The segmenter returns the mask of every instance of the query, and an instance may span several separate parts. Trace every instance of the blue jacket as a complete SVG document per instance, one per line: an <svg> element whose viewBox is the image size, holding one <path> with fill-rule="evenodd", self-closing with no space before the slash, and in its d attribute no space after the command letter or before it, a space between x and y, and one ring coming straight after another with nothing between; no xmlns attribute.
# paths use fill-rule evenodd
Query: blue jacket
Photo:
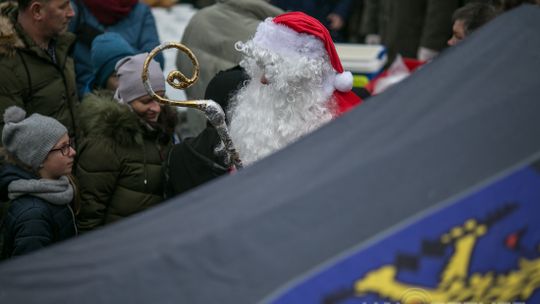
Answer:
<svg viewBox="0 0 540 304"><path fill-rule="evenodd" d="M77 86L80 98L89 92L88 83L93 79L91 61L91 40L99 34L108 31L119 33L138 53L149 52L160 43L159 37L157 32L155 20L152 14L150 7L143 3L137 3L128 16L112 26L107 27L99 23L99 22L84 5L81 1L72 1L72 5L75 11L76 15L71 21L69 27L69 31L75 33L78 37L73 50L73 56L75 63L75 69L77 77ZM164 56L160 53L155 58L163 69L164 63Z"/></svg>
<svg viewBox="0 0 540 304"><path fill-rule="evenodd" d="M77 234L74 215L69 205L57 205L51 204L40 198L28 195L25 195L12 200L3 220L2 231L4 234L2 252L2 258L21 255L37 250L53 243L67 239ZM7 165L2 168L0 175L0 192L3 196L1 200L3 201L7 195L7 186L13 181L21 179L36 179L36 176L15 166Z"/></svg>

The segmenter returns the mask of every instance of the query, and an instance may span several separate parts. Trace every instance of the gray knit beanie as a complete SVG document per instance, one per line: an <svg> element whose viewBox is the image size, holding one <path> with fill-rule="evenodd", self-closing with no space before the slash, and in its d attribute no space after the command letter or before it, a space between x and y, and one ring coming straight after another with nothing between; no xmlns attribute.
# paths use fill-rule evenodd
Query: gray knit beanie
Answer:
<svg viewBox="0 0 540 304"><path fill-rule="evenodd" d="M2 143L7 151L25 164L30 166L32 169L37 171L39 167L43 162L50 151L67 132L66 127L56 120L36 113L25 119L26 113L21 107L11 106L5 110L3 117L5 125L2 134Z"/></svg>
<svg viewBox="0 0 540 304"><path fill-rule="evenodd" d="M142 73L144 62L149 53L142 53L137 55L126 57L118 61L116 65L116 72L118 79L118 87L115 96L118 101L125 103L129 103L140 97L148 95L142 80ZM152 87L155 92L165 90L165 78L163 72L158 63L153 59L148 66L148 77Z"/></svg>

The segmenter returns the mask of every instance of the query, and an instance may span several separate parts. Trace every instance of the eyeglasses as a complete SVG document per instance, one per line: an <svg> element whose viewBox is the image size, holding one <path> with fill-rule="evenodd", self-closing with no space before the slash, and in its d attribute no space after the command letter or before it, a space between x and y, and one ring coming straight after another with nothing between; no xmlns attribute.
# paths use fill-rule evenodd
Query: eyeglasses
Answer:
<svg viewBox="0 0 540 304"><path fill-rule="evenodd" d="M58 148L52 149L51 149L49 153L55 151L61 151L61 154L64 156L68 156L70 152L70 148L75 148L74 144L74 140L70 138L68 144L66 144Z"/></svg>

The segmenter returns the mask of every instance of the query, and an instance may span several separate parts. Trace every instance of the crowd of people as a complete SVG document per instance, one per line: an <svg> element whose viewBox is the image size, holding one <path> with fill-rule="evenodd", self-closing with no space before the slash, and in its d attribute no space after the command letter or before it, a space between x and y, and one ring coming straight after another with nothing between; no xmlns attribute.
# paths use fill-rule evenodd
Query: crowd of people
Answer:
<svg viewBox="0 0 540 304"><path fill-rule="evenodd" d="M176 110L160 103L148 93L140 76L149 51L160 44L154 19L149 6L137 0L20 0L0 2L0 100L2 147L0 178L0 199L2 205L0 217L2 258L22 255L85 232L110 224L159 204L169 198L194 188L212 179L236 170L215 127L208 123L194 138L182 139L174 131L178 123ZM231 137L243 163L248 166L279 150L361 104L368 96L360 97L353 92L353 75L344 69L334 45L336 41L353 41L384 44L390 52L423 61L436 60L436 55L447 46L453 46L498 15L526 1L428 1L424 0L394 1L298 1L222 0L202 9L192 18L181 41L193 50L201 63L201 81L186 93L191 98L216 100L224 110ZM148 81L158 96L165 97L164 57L159 54L148 63ZM176 62L180 70L191 70L191 62L180 53ZM151 4L170 6L175 1L145 1Z"/></svg>

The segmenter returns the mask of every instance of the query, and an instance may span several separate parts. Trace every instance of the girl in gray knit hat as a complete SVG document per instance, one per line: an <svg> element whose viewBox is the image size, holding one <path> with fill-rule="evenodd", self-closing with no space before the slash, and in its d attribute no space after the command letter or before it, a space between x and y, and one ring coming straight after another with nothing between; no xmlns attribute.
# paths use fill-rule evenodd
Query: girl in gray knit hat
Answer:
<svg viewBox="0 0 540 304"><path fill-rule="evenodd" d="M26 113L22 108L13 106L5 110L4 118L5 125L2 134L2 142L8 162L0 172L0 193L2 202L9 198L8 209L3 219L2 228L3 237L2 248L2 258L25 254L73 236L77 234L73 209L70 205L74 202L75 192L73 182L69 179L76 154L66 128L55 119L38 114L34 114L25 119Z"/></svg>

